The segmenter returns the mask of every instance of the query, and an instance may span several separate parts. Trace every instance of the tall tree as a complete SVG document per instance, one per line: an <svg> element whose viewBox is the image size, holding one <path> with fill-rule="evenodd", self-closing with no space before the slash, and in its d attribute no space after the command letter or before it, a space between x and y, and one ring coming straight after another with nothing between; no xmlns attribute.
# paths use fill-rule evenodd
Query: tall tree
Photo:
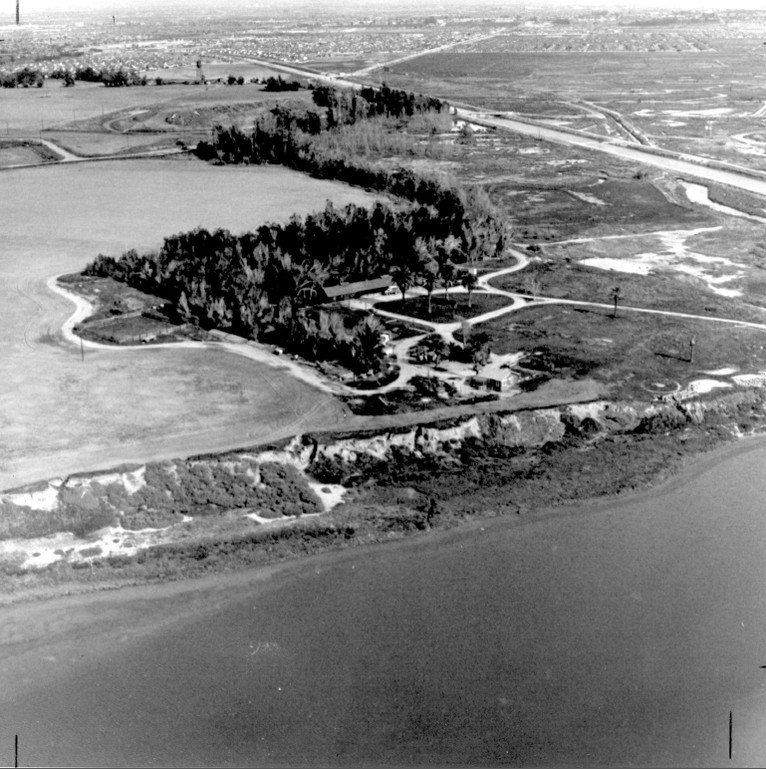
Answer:
<svg viewBox="0 0 766 769"><path fill-rule="evenodd" d="M490 345L491 341L489 336L485 331L480 331L470 335L470 336L465 342L465 346L472 359L477 375L480 367L486 364L490 356Z"/></svg>
<svg viewBox="0 0 766 769"><path fill-rule="evenodd" d="M378 317L370 313L354 328L353 334L357 360L362 370L371 370L376 371L380 370L383 354L382 325Z"/></svg>
<svg viewBox="0 0 766 769"><path fill-rule="evenodd" d="M618 286L612 288L610 294L613 301L613 318L617 317L618 302L622 295L621 288Z"/></svg>
<svg viewBox="0 0 766 769"><path fill-rule="evenodd" d="M390 276L393 282L401 292L402 296L402 303L404 303L406 296L406 291L414 285L415 276L411 266L404 262L400 262L391 269Z"/></svg>
<svg viewBox="0 0 766 769"><path fill-rule="evenodd" d="M477 275L472 271L466 270L461 274L460 281L461 284L468 294L468 307L471 308L472 294L476 287L478 282Z"/></svg>
<svg viewBox="0 0 766 769"><path fill-rule="evenodd" d="M439 266L435 259L429 257L421 267L419 279L421 284L426 291L427 295L427 310L429 317L432 315L432 295L438 279L439 271Z"/></svg>

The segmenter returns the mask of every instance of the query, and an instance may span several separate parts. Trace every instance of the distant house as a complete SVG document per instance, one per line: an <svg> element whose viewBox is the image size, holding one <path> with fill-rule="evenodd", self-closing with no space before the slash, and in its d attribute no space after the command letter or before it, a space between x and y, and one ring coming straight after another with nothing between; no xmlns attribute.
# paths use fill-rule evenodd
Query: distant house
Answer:
<svg viewBox="0 0 766 769"><path fill-rule="evenodd" d="M517 375L513 373L506 363L491 362L480 368L478 372L471 380L471 384L475 387L482 389L500 392L510 390L518 380Z"/></svg>
<svg viewBox="0 0 766 769"><path fill-rule="evenodd" d="M326 286L320 289L320 296L323 292L326 301L336 301L353 298L367 294L379 293L384 291L392 286L392 281L389 275L379 278L365 281L361 281L349 283L343 283L336 286Z"/></svg>

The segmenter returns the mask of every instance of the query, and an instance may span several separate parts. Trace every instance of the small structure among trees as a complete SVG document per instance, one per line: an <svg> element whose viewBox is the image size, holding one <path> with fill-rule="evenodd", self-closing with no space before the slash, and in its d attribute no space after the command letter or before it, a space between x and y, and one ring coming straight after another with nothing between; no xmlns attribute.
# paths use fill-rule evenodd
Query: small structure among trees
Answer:
<svg viewBox="0 0 766 769"><path fill-rule="evenodd" d="M471 383L478 388L500 392L508 391L515 385L518 380L518 376L512 371L507 363L497 360L490 360L487 364L478 368L476 376L472 378Z"/></svg>

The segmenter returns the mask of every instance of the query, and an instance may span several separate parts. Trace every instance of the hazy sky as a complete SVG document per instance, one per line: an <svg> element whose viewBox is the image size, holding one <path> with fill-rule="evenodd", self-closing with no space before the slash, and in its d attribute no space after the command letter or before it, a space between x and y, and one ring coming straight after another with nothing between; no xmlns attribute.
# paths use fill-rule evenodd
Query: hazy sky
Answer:
<svg viewBox="0 0 766 769"><path fill-rule="evenodd" d="M586 6L656 7L667 10L673 8L690 10L701 9L765 8L763 0L665 0L576 0L525 0L469 0L397 0L393 3L388 0L312 0L311 4L352 10L356 7L381 11L392 6L418 8L440 6L455 9L465 8L469 12L481 6L493 6L511 11L524 5L528 11L534 7L563 8L575 5ZM167 0L21 0L22 14L45 10L56 10L63 11L102 8L105 12L120 8L169 5ZM189 5L207 5L217 8L245 5L273 7L278 6L305 5L307 0L263 0L263 2L242 0L188 0ZM12 16L15 12L15 0L0 0L0 6L5 6Z"/></svg>

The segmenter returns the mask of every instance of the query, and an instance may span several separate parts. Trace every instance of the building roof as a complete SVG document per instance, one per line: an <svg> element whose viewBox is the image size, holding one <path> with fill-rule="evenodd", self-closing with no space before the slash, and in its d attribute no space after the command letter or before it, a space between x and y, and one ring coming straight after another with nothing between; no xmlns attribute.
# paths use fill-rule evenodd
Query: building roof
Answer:
<svg viewBox="0 0 766 769"><path fill-rule="evenodd" d="M343 283L336 286L323 287L323 290L328 299L334 299L347 296L369 293L373 293L384 290L392 285L392 281L389 275L383 277L371 280L348 283Z"/></svg>
<svg viewBox="0 0 766 769"><path fill-rule="evenodd" d="M506 364L495 364L491 363L482 367L479 371L477 377L478 378L489 380L502 381L514 376L513 372L508 368Z"/></svg>
<svg viewBox="0 0 766 769"><path fill-rule="evenodd" d="M497 355L490 352L490 361L478 371L477 378L499 381L501 382L516 376L510 367L518 361L520 355L516 354Z"/></svg>

